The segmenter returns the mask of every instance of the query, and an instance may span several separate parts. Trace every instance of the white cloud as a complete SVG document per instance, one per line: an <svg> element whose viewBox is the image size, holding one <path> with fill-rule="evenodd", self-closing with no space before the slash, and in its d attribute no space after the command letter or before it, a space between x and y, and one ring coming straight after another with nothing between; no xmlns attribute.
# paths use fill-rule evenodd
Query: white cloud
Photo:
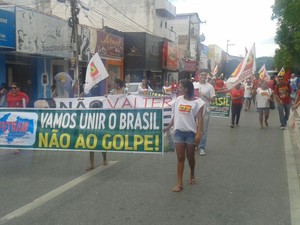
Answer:
<svg viewBox="0 0 300 225"><path fill-rule="evenodd" d="M180 13L197 12L202 22L206 20L206 24L201 24L200 32L205 34L206 38L204 44L215 44L221 47L225 52L227 47L227 40L230 40L229 44L235 44L228 46L228 52L233 55L244 55L246 46L249 50L255 42L256 46L256 53L257 57L264 56L274 56L275 49L279 47L274 43L274 39L276 32L276 21L271 21L272 11L271 7L274 3L274 0L192 0L170 0L171 3L176 6L176 12Z"/></svg>

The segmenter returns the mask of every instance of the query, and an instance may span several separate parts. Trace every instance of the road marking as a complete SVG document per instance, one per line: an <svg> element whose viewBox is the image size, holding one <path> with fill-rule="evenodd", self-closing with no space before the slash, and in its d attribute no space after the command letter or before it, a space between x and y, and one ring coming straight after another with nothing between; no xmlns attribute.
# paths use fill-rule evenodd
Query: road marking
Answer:
<svg viewBox="0 0 300 225"><path fill-rule="evenodd" d="M284 140L285 152L287 168L287 175L289 192L289 196L291 215L291 225L299 225L300 223L300 198L299 177L297 171L296 164L291 140L293 133L288 130L290 129L286 129L286 131L284 131Z"/></svg>
<svg viewBox="0 0 300 225"><path fill-rule="evenodd" d="M40 206L44 204L68 190L74 187L84 181L101 172L105 170L115 164L118 161L109 161L108 165L106 166L101 166L92 170L77 178L63 185L44 195L36 199L22 207L12 212L1 218L0 219L0 224L4 224L9 221L13 219L21 216Z"/></svg>

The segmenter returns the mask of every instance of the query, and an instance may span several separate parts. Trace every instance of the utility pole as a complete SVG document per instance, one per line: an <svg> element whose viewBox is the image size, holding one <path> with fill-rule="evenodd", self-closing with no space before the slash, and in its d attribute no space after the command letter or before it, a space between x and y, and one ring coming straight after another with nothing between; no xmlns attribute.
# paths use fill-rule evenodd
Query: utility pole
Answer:
<svg viewBox="0 0 300 225"><path fill-rule="evenodd" d="M205 39L205 37L203 33L200 36L200 32L201 24L206 24L206 21L202 21L200 20L199 26L199 30L197 36L196 54L196 72L200 73L201 59L201 41L202 43Z"/></svg>
<svg viewBox="0 0 300 225"><path fill-rule="evenodd" d="M232 44L229 43L230 41L231 40L227 40L226 50L227 56L228 54L228 46L232 46L235 45L235 44L230 43Z"/></svg>
<svg viewBox="0 0 300 225"><path fill-rule="evenodd" d="M79 97L80 91L79 71L78 66L79 66L78 57L78 48L79 50L78 43L78 26L79 22L78 15L80 10L78 7L78 5L77 0L70 0L71 12L71 18L69 18L69 24L72 28L71 44L70 42L71 48L71 69L74 70L74 79L75 83L74 87L76 88L75 93L77 92L77 96L75 97Z"/></svg>

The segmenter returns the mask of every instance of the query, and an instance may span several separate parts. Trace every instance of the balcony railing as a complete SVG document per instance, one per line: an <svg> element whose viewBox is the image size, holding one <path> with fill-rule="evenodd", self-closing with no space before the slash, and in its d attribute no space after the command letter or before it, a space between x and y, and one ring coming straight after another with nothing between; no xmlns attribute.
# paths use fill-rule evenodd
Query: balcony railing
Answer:
<svg viewBox="0 0 300 225"><path fill-rule="evenodd" d="M159 36L163 38L165 38L171 41L175 42L179 41L177 39L177 37L176 33L170 30L171 29L161 28L157 28L155 33Z"/></svg>
<svg viewBox="0 0 300 225"><path fill-rule="evenodd" d="M158 14L163 17L171 18L175 18L176 16L176 7L173 5L167 0L155 0L155 6L157 14Z"/></svg>

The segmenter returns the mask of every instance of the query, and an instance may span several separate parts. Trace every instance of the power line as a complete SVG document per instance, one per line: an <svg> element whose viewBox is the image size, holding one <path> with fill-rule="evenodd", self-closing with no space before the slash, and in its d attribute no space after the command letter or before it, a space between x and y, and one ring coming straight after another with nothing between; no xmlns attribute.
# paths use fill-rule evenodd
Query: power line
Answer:
<svg viewBox="0 0 300 225"><path fill-rule="evenodd" d="M122 27L126 30L127 28L127 31L129 27L130 28L133 30L138 31L136 27L133 27L127 24L122 22L122 21L115 19L115 18L103 13L104 12L98 11L100 10L93 9L93 11L94 11L105 18L106 18L111 21L116 22L116 24L113 24L120 27L124 26Z"/></svg>
<svg viewBox="0 0 300 225"><path fill-rule="evenodd" d="M114 28L118 27L125 31L129 32L133 31L138 32L145 32L145 31L157 37L161 37L139 24L126 15L121 11L113 5L106 0L103 1L107 3L107 4L131 22L137 26L138 27L134 27L103 12L95 8L89 10L90 12L87 12L86 7L82 5L82 3L80 0L79 3L80 5L84 15L88 19L91 24L91 26L95 26L97 29L97 25L91 20L92 18L95 22L99 22L93 17L91 12L95 12L95 13L108 20L113 26L114 24ZM45 0L40 0L40 1L30 4L24 5L20 4L16 4L14 5L27 8L31 8L27 6L37 6L37 8L47 4L49 3L45 2L43 1ZM69 18L67 15L68 6L67 1L64 3L56 2L52 9L51 4L50 6L50 13L54 16L53 11L58 5L63 4L66 6L65 15L65 19L68 20ZM10 3L5 1L4 3L8 4L12 4ZM73 0L68 0L71 1Z"/></svg>
<svg viewBox="0 0 300 225"><path fill-rule="evenodd" d="M137 23L133 20L127 16L122 12L114 6L111 4L106 0L104 0L107 4L113 8L122 15L126 18L128 19L135 24L143 29L156 36L157 36L156 34L140 25L140 24Z"/></svg>

